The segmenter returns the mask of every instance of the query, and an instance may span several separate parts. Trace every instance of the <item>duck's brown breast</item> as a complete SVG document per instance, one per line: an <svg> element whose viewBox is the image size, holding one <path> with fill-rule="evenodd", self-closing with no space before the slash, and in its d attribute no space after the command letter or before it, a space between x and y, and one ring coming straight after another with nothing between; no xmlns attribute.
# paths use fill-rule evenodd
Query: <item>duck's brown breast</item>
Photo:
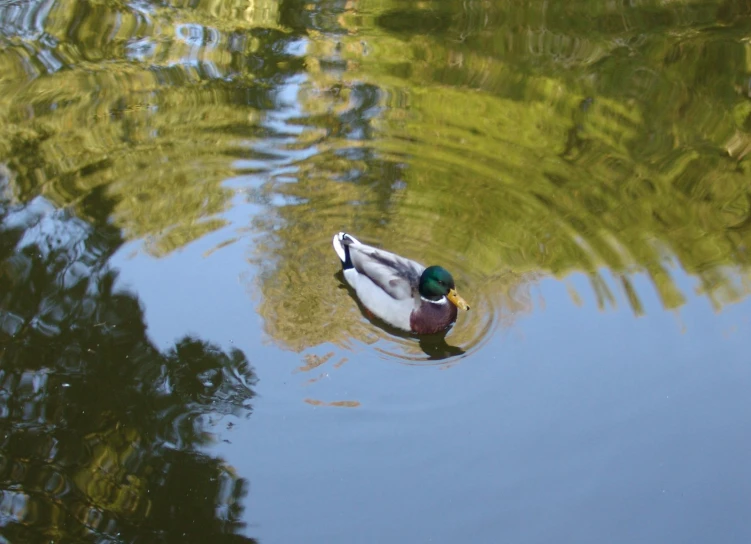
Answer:
<svg viewBox="0 0 751 544"><path fill-rule="evenodd" d="M445 330L448 327L457 319L457 309L452 303L438 304L423 303L419 307L411 312L410 319L410 325L412 332L419 334L430 334Z"/></svg>

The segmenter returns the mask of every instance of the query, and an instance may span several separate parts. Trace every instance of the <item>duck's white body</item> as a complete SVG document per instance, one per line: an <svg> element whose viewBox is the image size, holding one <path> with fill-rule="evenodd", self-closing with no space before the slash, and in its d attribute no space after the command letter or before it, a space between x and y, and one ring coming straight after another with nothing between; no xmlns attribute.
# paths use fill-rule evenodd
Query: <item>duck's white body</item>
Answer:
<svg viewBox="0 0 751 544"><path fill-rule="evenodd" d="M376 316L395 327L408 331L412 330L410 319L413 311L419 307L422 301L417 288L420 276L425 269L423 265L390 252L361 243L351 235L341 232L333 237L333 246L343 265L343 277L355 291L362 304ZM436 304L447 304L445 297Z"/></svg>

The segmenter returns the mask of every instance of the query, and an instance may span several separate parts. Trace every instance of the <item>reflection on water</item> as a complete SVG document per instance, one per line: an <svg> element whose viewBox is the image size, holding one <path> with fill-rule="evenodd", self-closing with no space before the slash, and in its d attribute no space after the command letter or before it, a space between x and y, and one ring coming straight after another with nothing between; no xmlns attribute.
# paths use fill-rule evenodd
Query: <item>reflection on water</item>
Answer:
<svg viewBox="0 0 751 544"><path fill-rule="evenodd" d="M247 286L274 344L304 354L311 383L347 360L308 353L311 348L367 349L409 365L452 364L478 354L493 333L532 311L530 291L540 278L586 272L599 306L606 309L621 289L636 316L644 313L643 293L633 283L637 273L648 276L665 309L679 308L686 298L671 278L680 269L695 279L697 289L717 310L748 295L751 233L751 113L749 3L735 0L652 2L397 1L307 2L297 0L166 1L0 0L0 358L0 422L2 429L0 524L8 541L76 538L229 540L237 530L246 482L198 447L211 443L221 415L249 416L255 374L244 355L187 336L161 352L149 339L137 296L114 288L116 274L107 263L126 240L157 260L210 236L218 242L204 259L233 243L248 247ZM447 267L474 308L447 335L416 339L369 320L340 280L330 237L341 230L418 261ZM350 398L309 398L313 406L356 407Z"/></svg>
<svg viewBox="0 0 751 544"><path fill-rule="evenodd" d="M679 307L685 299L671 281L671 270L679 266L696 276L700 289L718 308L747 294L749 218L751 214L746 154L750 147L745 45L736 39L746 7L737 3L684 4L678 9L592 5L586 1L547 9L535 4L442 2L409 7L397 2L364 2L334 6L293 2L204 2L166 6L147 3L104 4L61 0L4 5L1 9L0 118L7 129L0 138L0 152L11 174L13 198L25 202L39 194L89 220L96 209L82 205L94 193L112 203L110 219L130 239L143 239L143 250L161 257L211 232L224 232L225 245L253 237L252 261L262 269L250 290L260 292L259 310L270 338L296 351L330 341L349 347L353 339L406 359L424 358L427 351L367 323L332 279L336 267L324 240L343 229L418 260L446 265L478 306L449 336L448 344L469 353L500 324L529 309L527 285L540 275L587 271L601 306L613 299L612 288L623 289L636 315L643 309L630 278L634 271L647 271L666 308ZM252 218L239 225L227 212L244 206ZM597 272L605 267L616 275L619 286L608 285Z"/></svg>
<svg viewBox="0 0 751 544"><path fill-rule="evenodd" d="M691 36L680 42L657 27L645 35L623 36L631 28L652 27L651 11L635 8L615 27L616 10L584 3L541 13L532 8L521 27L511 5L497 3L484 14L457 2L424 12L365 2L346 12L322 34L312 36L307 47L307 82L297 90L306 132L316 145L315 154L298 163L294 179L272 180L265 189L271 208L256 223L264 238L255 251L265 270L260 279L262 314L271 337L296 351L324 341L388 341L384 351L409 358L421 356L418 347L368 325L331 284L328 272L334 265L322 234L345 230L417 260L445 265L481 306L449 336L458 348L471 348L492 331L501 314L513 316L529 309L527 284L544 273L564 276L573 270L586 270L601 308L614 301L614 289L623 290L635 314L643 313L641 297L630 280L633 272L647 272L666 309L680 307L685 299L670 277L677 266L696 276L700 289L717 308L747 295L748 259L749 178L742 150L747 140L748 100L737 76L747 55L745 47L724 35ZM678 17L665 11L665 25L705 25L714 19L715 13L688 4ZM617 282L608 282L599 271L612 271ZM694 61L706 57L729 59L724 62ZM735 84L737 93L724 92Z"/></svg>
<svg viewBox="0 0 751 544"><path fill-rule="evenodd" d="M247 483L220 460L198 450L211 442L222 416L249 417L255 375L244 355L239 350L228 353L196 338L186 337L162 353L148 339L138 298L115 289L116 273L107 267L107 259L122 242L117 229L100 222L96 229L38 197L23 206L0 201L0 426L3 432L0 447L0 522L3 536L10 542L74 539L123 542L144 539L236 541Z"/></svg>

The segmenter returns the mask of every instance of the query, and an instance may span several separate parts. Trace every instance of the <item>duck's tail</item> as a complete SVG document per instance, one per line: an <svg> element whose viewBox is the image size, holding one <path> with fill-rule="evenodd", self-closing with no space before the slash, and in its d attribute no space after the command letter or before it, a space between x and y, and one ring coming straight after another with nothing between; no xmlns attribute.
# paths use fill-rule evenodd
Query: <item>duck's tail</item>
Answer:
<svg viewBox="0 0 751 544"><path fill-rule="evenodd" d="M359 244L360 242L352 236L344 232L340 232L333 237L333 247L341 261L343 270L354 268L350 255L350 250L349 246L353 244Z"/></svg>

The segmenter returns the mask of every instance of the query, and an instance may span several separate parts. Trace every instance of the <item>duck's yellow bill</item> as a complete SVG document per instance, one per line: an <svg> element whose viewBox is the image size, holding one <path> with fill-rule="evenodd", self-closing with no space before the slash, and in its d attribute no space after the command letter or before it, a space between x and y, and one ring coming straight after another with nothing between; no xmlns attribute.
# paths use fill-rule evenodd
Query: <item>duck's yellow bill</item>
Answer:
<svg viewBox="0 0 751 544"><path fill-rule="evenodd" d="M470 309L470 307L464 299L459 295L455 289L451 289L447 296L448 300L452 303L458 308L466 311Z"/></svg>

